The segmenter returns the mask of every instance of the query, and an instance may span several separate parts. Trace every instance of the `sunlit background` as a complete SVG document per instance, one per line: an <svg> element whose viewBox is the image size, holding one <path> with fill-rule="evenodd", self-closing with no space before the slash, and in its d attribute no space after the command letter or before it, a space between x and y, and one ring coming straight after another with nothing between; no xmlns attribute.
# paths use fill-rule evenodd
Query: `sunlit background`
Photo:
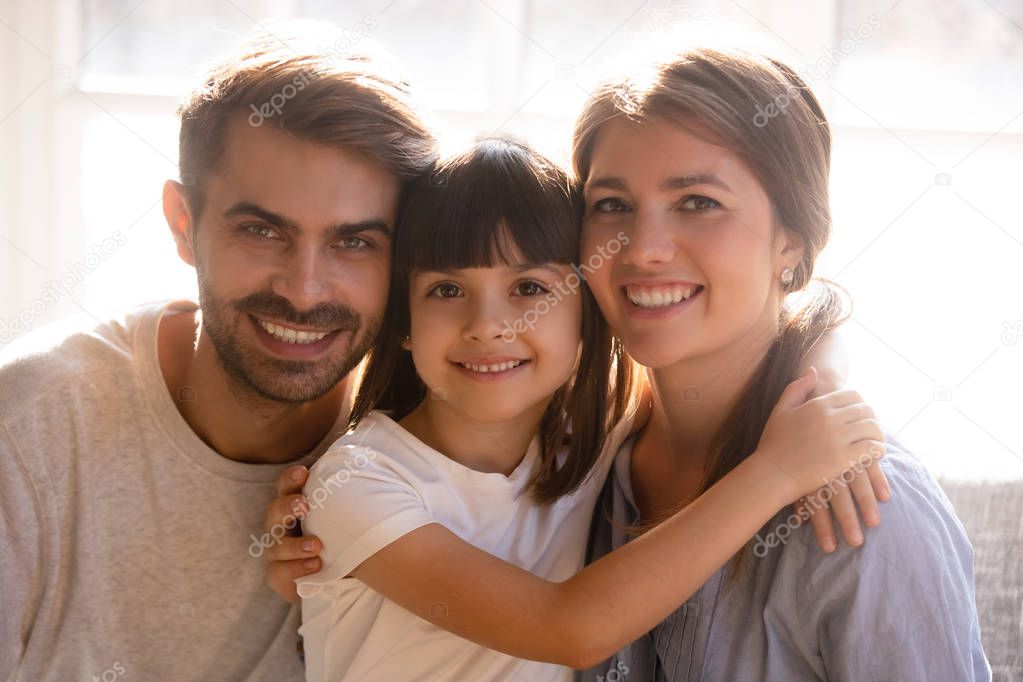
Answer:
<svg viewBox="0 0 1023 682"><path fill-rule="evenodd" d="M817 269L851 291L856 308L847 328L853 384L877 407L887 427L921 456L936 474L961 478L1023 478L1023 204L1023 3L1018 0L857 0L684 2L482 0L329 2L324 1L0 0L0 282L0 345L50 322L77 314L104 321L114 311L142 302L195 295L194 272L178 260L159 206L162 181L176 176L177 124L174 112L183 94L200 81L204 66L255 33L275 30L273 21L299 17L334 22L334 40L323 49L350 52L369 39L382 45L404 66L449 144L460 144L480 132L500 130L519 134L558 159L567 159L571 124L589 89L651 44L738 35L787 59L807 78L824 104L835 130L832 188L834 236Z"/></svg>

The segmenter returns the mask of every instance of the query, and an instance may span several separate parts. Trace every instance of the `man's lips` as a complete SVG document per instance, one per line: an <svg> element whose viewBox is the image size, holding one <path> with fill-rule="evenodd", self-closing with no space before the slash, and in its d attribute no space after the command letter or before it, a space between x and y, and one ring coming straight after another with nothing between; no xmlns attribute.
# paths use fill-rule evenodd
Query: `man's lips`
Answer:
<svg viewBox="0 0 1023 682"><path fill-rule="evenodd" d="M276 355L293 359L312 359L320 355L329 348L345 329L319 329L303 328L272 321L249 314L257 336L266 348Z"/></svg>

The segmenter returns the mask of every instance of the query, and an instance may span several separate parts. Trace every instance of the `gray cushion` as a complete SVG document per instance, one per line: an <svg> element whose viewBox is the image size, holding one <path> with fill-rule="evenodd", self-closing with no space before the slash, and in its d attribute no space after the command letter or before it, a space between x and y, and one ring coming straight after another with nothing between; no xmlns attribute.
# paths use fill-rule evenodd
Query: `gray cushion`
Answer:
<svg viewBox="0 0 1023 682"><path fill-rule="evenodd" d="M1023 481L982 483L942 480L941 484L964 526L975 550L975 570L976 600L980 620L982 641L996 682L1023 680Z"/></svg>

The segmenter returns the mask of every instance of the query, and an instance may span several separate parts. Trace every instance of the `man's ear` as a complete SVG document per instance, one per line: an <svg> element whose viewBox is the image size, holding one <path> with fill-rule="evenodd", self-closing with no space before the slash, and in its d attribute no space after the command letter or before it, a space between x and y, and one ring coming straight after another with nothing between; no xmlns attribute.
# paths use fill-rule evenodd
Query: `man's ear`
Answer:
<svg viewBox="0 0 1023 682"><path fill-rule="evenodd" d="M193 231L192 226L192 217L185 194L185 188L181 183L168 179L163 186L162 203L164 214L176 244L179 257L186 263L195 267L195 247L192 240Z"/></svg>

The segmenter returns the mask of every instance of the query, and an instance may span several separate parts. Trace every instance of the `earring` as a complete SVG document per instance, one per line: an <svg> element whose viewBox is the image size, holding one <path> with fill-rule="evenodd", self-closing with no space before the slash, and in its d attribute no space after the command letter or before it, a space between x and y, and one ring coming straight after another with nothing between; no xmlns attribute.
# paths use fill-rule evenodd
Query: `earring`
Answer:
<svg viewBox="0 0 1023 682"><path fill-rule="evenodd" d="M787 267L782 270L781 276L781 281L784 286L788 287L793 282L794 278L794 272L792 268Z"/></svg>

